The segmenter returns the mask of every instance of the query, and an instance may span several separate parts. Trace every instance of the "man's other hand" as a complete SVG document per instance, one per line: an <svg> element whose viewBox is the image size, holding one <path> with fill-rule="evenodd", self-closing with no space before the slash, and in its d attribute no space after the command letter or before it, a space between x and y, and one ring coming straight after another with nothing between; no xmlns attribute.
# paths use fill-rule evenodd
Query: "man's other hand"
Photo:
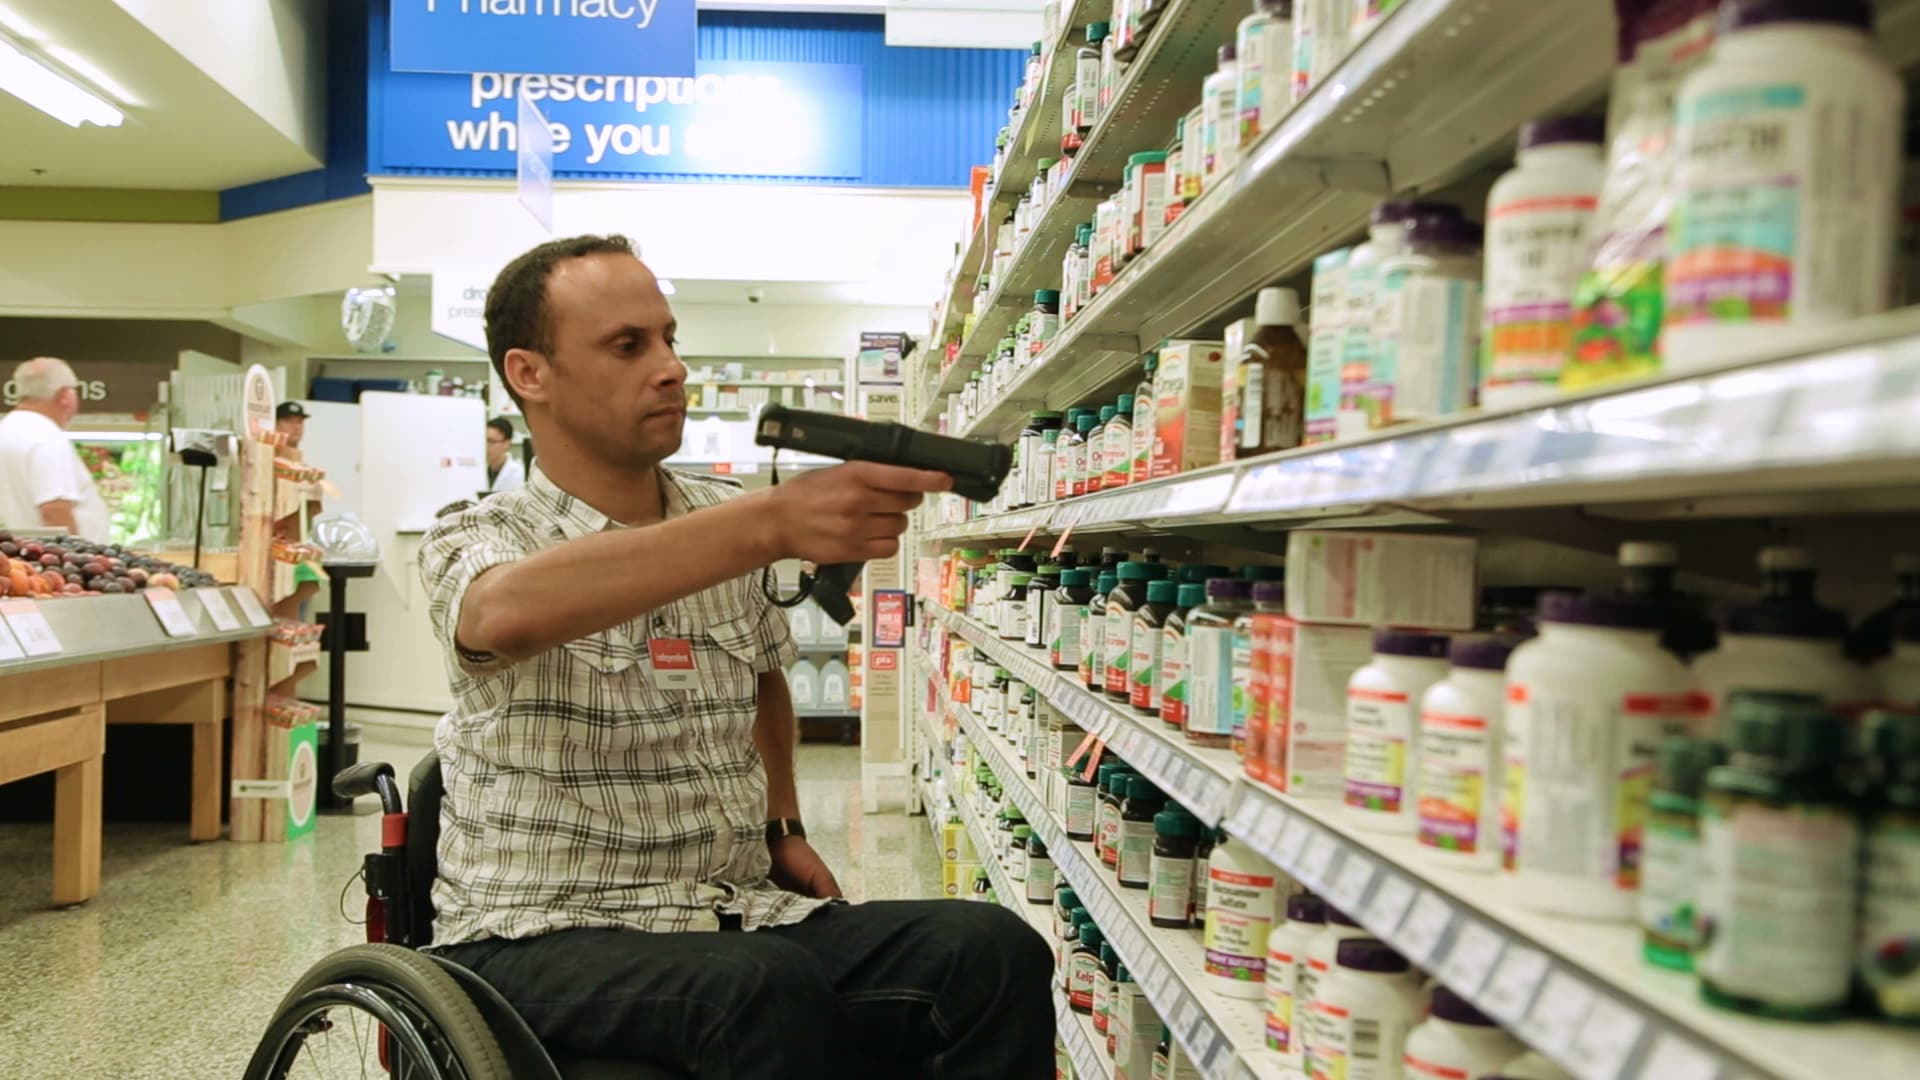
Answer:
<svg viewBox="0 0 1920 1080"><path fill-rule="evenodd" d="M765 525L773 531L773 547L781 557L805 559L818 565L868 561L893 556L908 525L907 513L919 505L926 493L950 490L952 480L944 473L865 462L854 462L800 475L764 493L769 511Z"/></svg>
<svg viewBox="0 0 1920 1080"><path fill-rule="evenodd" d="M825 862L802 836L786 836L771 841L769 846L772 863L771 878L781 888L813 898L841 898L843 894L835 878Z"/></svg>

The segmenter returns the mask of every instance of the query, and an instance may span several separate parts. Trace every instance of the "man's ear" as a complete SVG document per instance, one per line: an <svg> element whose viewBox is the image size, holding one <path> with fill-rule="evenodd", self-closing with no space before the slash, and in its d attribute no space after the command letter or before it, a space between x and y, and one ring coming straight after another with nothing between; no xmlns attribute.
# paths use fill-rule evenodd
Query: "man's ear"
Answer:
<svg viewBox="0 0 1920 1080"><path fill-rule="evenodd" d="M533 350L517 348L508 351L504 358L503 379L523 402L546 402L550 396L552 367L547 355Z"/></svg>

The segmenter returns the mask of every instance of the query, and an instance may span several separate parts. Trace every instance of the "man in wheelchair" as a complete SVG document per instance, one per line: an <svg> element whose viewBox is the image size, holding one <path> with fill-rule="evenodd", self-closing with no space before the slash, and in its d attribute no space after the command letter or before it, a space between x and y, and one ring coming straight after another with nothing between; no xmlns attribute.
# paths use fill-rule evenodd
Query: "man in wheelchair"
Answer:
<svg viewBox="0 0 1920 1080"><path fill-rule="evenodd" d="M943 474L857 462L798 476L772 489L743 495L732 482L663 469L683 437L686 369L676 354L676 321L653 275L622 236L586 236L540 244L502 270L485 302L489 354L502 383L522 409L541 458L524 488L444 510L420 553L420 569L457 701L435 733L444 782L433 948L497 988L554 1055L644 1061L696 1077L926 1076L1016 1078L1052 1076L1049 948L1021 919L996 906L936 900L849 904L800 823L792 760L797 726L783 671L794 652L785 615L769 599L761 571L782 558L832 564L893 556L911 508L949 483Z"/></svg>

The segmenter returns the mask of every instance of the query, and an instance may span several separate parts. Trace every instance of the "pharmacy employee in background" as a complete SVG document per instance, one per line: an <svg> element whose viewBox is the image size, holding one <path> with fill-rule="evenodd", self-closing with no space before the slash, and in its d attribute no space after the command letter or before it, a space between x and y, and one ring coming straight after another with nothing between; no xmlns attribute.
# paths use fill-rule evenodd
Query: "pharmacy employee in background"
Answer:
<svg viewBox="0 0 1920 1080"><path fill-rule="evenodd" d="M699 1078L923 1076L1035 1080L1053 1077L1049 946L1021 917L996 905L936 900L845 904L833 873L807 840L793 774L797 724L783 670L796 653L785 613L762 593L762 570L783 558L835 563L891 557L922 493L948 489L945 475L871 463L841 464L747 495L730 481L667 471L661 463L682 444L686 369L675 352L676 320L654 277L623 237L584 236L545 243L509 263L488 292L485 313L490 358L542 451L523 488L443 509L418 558L456 701L434 734L445 778L434 947L497 987L556 1055L651 1062Z"/></svg>
<svg viewBox="0 0 1920 1080"><path fill-rule="evenodd" d="M25 361L15 369L11 385L18 402L13 410L0 419L0 526L16 529L54 528L101 544L109 539L109 513L91 475L64 431L79 411L78 380L70 366L60 359L41 357Z"/></svg>
<svg viewBox="0 0 1920 1080"><path fill-rule="evenodd" d="M525 467L512 452L513 426L505 417L494 417L487 422L486 445L486 464L489 481L489 492L494 493L514 490L524 486L526 479Z"/></svg>

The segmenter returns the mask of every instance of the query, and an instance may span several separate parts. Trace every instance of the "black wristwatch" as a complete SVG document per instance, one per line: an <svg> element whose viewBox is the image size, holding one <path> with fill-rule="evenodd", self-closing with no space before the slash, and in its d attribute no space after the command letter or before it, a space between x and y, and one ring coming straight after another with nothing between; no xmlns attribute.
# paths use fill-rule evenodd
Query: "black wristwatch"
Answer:
<svg viewBox="0 0 1920 1080"><path fill-rule="evenodd" d="M766 824L766 837L769 844L786 837L805 838L807 834L802 822L796 818L779 817L768 820Z"/></svg>

